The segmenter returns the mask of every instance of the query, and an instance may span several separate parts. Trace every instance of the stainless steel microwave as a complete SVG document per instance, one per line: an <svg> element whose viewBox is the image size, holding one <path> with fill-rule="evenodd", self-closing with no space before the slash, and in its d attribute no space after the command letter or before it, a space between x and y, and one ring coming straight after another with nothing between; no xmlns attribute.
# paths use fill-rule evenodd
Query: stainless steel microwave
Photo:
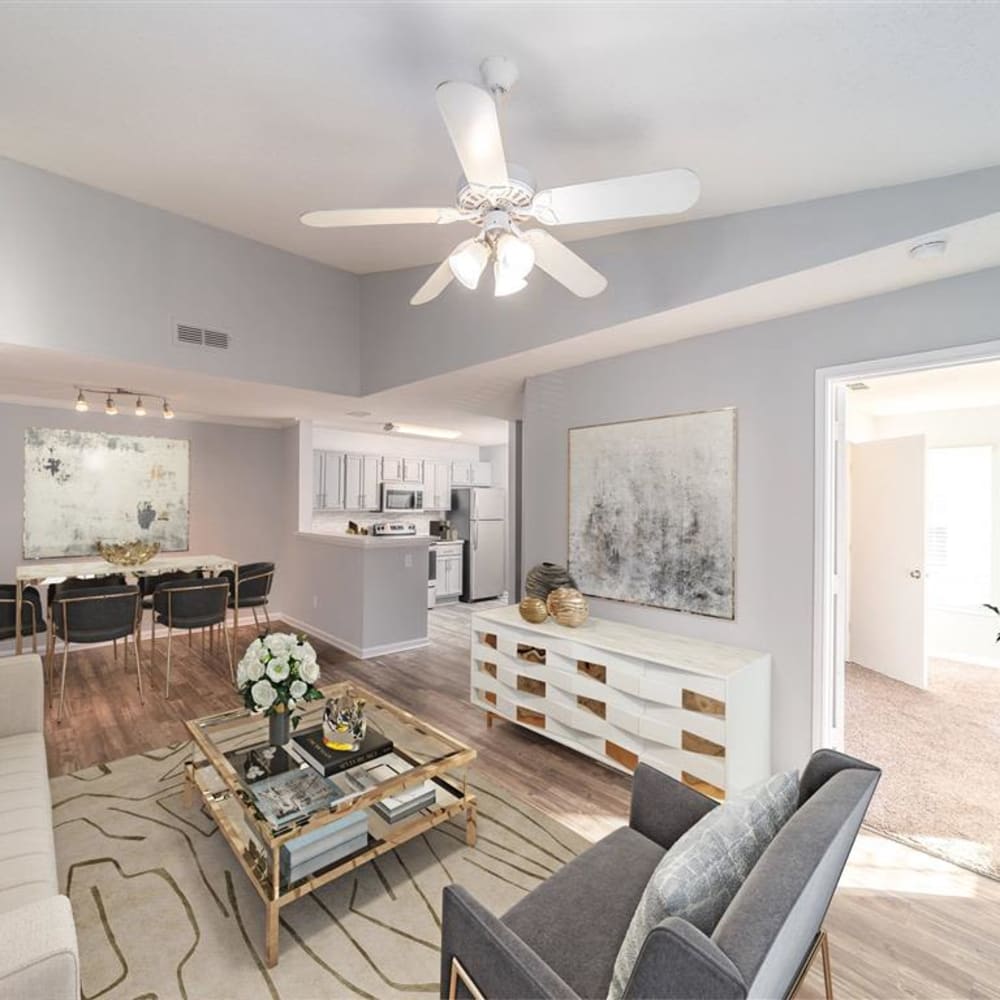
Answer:
<svg viewBox="0 0 1000 1000"><path fill-rule="evenodd" d="M422 512L424 508L422 488L400 483L382 483L382 496L381 511L387 513L405 513Z"/></svg>

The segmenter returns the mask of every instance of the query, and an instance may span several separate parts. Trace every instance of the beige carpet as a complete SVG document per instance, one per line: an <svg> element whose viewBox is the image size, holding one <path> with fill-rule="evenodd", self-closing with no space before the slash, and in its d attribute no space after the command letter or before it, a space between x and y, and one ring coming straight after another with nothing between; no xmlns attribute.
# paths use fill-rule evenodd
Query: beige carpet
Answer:
<svg viewBox="0 0 1000 1000"><path fill-rule="evenodd" d="M479 837L475 850L464 845L464 824L445 824L282 910L279 965L268 971L261 960L265 917L262 904L220 833L199 809L185 809L181 798L186 744L56 778L52 785L60 882L72 901L80 943L84 998L184 997L198 1000L345 997L386 998L438 995L441 892L446 883L462 883L495 912L502 912L588 845L582 838L482 779L473 781L479 796Z"/></svg>
<svg viewBox="0 0 1000 1000"><path fill-rule="evenodd" d="M1000 670L939 660L930 660L930 689L923 691L854 664L848 664L846 688L846 746L847 752L882 766L883 777L867 816L867 825L884 834L975 871L1000 880Z"/></svg>

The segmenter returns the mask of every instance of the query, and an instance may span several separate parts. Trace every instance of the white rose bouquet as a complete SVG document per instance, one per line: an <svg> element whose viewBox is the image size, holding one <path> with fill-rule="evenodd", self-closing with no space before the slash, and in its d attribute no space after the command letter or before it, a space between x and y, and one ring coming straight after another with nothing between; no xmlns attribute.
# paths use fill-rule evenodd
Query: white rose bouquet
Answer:
<svg viewBox="0 0 1000 1000"><path fill-rule="evenodd" d="M319 678L320 670L315 649L305 638L287 633L273 633L256 639L249 645L237 668L236 687L243 694L246 708L269 716L293 711L297 707L306 702L320 699L324 696L315 685Z"/></svg>

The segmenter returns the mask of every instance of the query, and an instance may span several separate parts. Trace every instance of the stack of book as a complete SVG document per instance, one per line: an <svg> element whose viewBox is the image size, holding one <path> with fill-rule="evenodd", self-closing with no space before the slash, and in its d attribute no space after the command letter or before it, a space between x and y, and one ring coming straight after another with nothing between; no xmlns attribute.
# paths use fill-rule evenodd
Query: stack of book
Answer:
<svg viewBox="0 0 1000 1000"><path fill-rule="evenodd" d="M394 823L412 815L434 804L436 800L436 789L432 781L424 781L418 785L400 790L373 803L371 809L386 822ZM410 770L411 766L394 753L369 766L355 768L345 775L347 782L359 791L365 791Z"/></svg>
<svg viewBox="0 0 1000 1000"><path fill-rule="evenodd" d="M291 840L282 845L280 853L281 882L287 886L367 847L368 843L368 822L366 812L359 810Z"/></svg>
<svg viewBox="0 0 1000 1000"><path fill-rule="evenodd" d="M328 777L332 774L357 766L390 753L394 743L370 726L358 750L334 750L324 743L321 725L297 733L292 737L291 742L298 756L318 772Z"/></svg>

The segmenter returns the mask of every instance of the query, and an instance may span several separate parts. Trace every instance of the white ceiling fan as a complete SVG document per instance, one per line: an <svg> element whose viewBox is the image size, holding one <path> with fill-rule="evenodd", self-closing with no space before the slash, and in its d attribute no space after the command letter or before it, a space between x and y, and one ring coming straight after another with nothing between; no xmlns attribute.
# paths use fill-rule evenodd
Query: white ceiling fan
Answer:
<svg viewBox="0 0 1000 1000"><path fill-rule="evenodd" d="M551 226L673 214L685 211L697 201L701 189L696 173L680 168L537 191L529 171L505 160L497 104L511 89L519 75L514 62L503 57L485 58L480 68L485 88L464 82L444 82L436 90L437 103L463 170L454 207L321 210L303 214L300 221L313 227L342 227L423 223L444 224L465 221L477 226L478 234L461 242L409 301L415 306L435 299L453 279L473 290L492 259L495 296L509 295L525 287L527 276L535 264L579 297L592 297L605 290L607 279L543 228L521 228L532 221Z"/></svg>

